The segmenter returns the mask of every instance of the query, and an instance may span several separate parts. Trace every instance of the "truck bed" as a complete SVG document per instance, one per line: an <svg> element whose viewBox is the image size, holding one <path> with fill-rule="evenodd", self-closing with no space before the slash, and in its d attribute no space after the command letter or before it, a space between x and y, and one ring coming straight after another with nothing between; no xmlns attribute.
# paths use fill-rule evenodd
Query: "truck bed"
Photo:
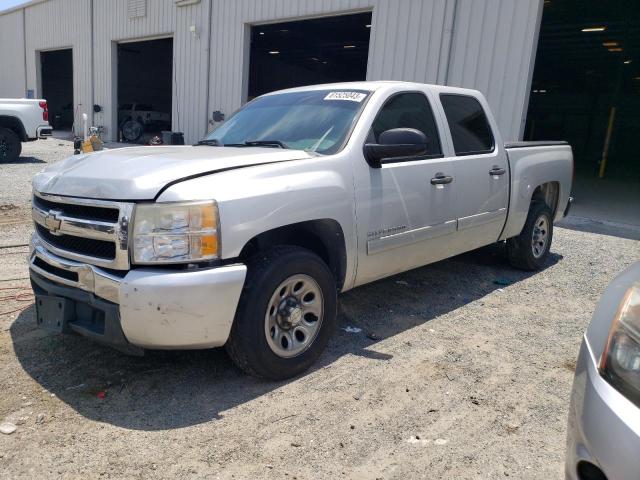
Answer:
<svg viewBox="0 0 640 480"><path fill-rule="evenodd" d="M508 142L504 144L508 156L511 184L508 219L500 239L505 239L518 235L525 223L534 186L552 184L558 193L554 220L561 220L569 198L571 189L573 169L573 160L571 147L566 141L521 141L519 142Z"/></svg>

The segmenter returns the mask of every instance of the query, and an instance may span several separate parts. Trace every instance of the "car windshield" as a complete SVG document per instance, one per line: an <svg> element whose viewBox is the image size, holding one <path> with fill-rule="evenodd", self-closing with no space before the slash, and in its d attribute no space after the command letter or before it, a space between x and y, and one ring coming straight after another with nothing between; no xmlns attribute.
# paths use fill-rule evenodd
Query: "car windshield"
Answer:
<svg viewBox="0 0 640 480"><path fill-rule="evenodd" d="M252 101L239 110L224 123L210 133L202 143L230 146L254 146L258 145L296 149L326 154L333 154L340 150L370 92L355 90L311 90L268 95L260 97Z"/></svg>

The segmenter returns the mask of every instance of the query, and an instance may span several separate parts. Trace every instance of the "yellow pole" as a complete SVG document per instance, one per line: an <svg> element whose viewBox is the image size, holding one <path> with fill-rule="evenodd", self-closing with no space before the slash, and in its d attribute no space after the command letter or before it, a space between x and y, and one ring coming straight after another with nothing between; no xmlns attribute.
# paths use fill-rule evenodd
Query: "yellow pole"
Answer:
<svg viewBox="0 0 640 480"><path fill-rule="evenodd" d="M610 144L615 117L616 111L616 107L612 105L610 112L604 146L603 149L599 172L599 179L604 177Z"/></svg>

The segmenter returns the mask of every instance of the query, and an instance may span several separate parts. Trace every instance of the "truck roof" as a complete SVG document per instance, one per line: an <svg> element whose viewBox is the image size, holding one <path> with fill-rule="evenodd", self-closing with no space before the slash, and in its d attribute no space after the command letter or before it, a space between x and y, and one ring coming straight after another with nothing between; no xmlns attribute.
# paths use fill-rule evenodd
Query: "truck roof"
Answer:
<svg viewBox="0 0 640 480"><path fill-rule="evenodd" d="M437 92L458 93L470 93L479 94L480 92L476 90L464 88L404 81L379 80L377 81L345 82L312 85L297 87L270 92L264 95L277 94L287 92L295 92L319 90L328 90L332 89L341 90L348 89L369 91L373 92L378 90L402 87L404 89L409 90L427 87Z"/></svg>

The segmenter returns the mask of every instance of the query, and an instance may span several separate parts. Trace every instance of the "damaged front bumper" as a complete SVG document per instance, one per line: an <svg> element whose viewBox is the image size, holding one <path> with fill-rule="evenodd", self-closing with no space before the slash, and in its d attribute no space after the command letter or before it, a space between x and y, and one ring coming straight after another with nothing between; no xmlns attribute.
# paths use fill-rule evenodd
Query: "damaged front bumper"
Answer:
<svg viewBox="0 0 640 480"><path fill-rule="evenodd" d="M227 342L246 275L246 266L241 264L191 270L179 270L144 268L118 272L63 258L48 251L33 234L29 261L30 275L36 297L36 307L39 325L63 332L72 331L130 353L141 353L143 349L194 349L220 346Z"/></svg>

